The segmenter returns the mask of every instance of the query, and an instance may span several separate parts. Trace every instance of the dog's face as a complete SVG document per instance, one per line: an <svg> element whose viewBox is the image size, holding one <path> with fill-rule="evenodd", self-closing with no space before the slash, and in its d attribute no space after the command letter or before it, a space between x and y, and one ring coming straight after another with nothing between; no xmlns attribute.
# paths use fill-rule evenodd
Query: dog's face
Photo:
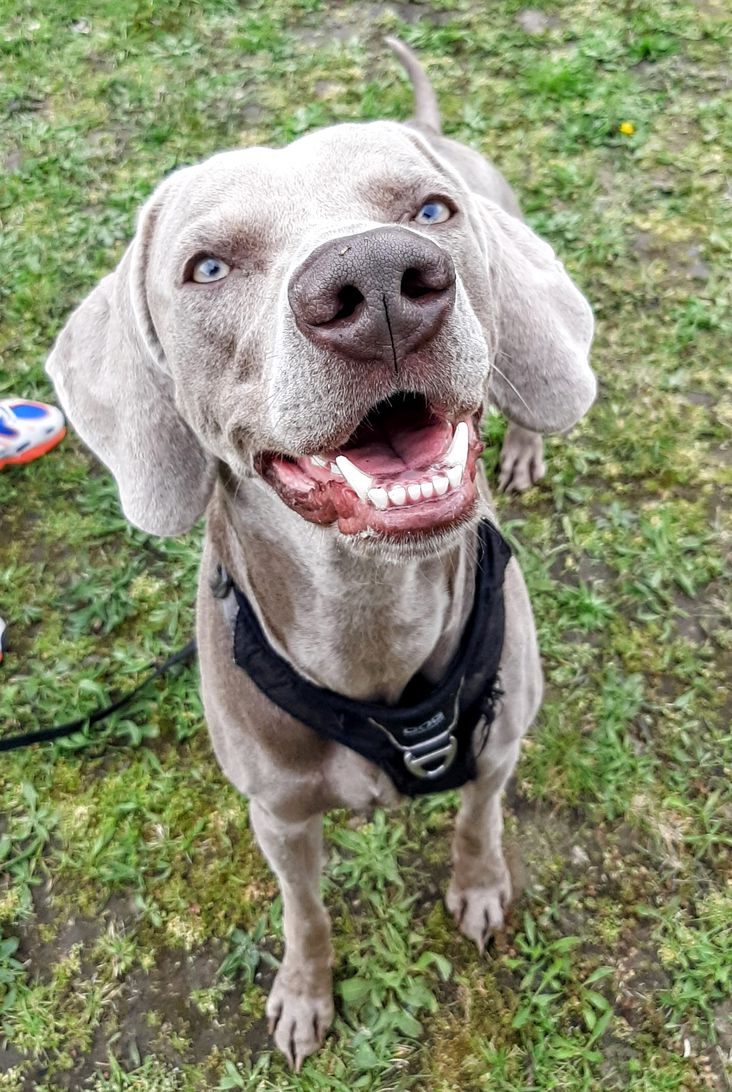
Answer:
<svg viewBox="0 0 732 1092"><path fill-rule="evenodd" d="M592 329L589 309L548 248L519 223L469 192L458 174L436 157L422 137L403 125L385 122L323 129L281 150L258 148L225 153L166 179L143 211L135 240L119 268L73 316L48 363L65 407L84 438L115 472L128 517L150 531L170 534L191 525L208 499L217 459L237 478L253 475L299 516L349 540L366 537L391 544L438 541L469 518L474 506L480 418L495 364L526 409L511 415L529 427L567 428L587 407L595 391L585 359Z"/></svg>
<svg viewBox="0 0 732 1092"><path fill-rule="evenodd" d="M176 386L181 411L205 447L230 466L235 476L260 473L285 503L310 522L336 526L343 535L377 531L386 536L427 535L464 517L473 508L477 429L490 363L488 346L475 310L483 304L468 272L481 264L480 250L458 184L429 161L418 141L401 127L387 124L326 129L279 151L256 149L228 153L182 174L160 212L150 248L148 295L151 316ZM333 172L338 155L351 164L348 171Z"/></svg>

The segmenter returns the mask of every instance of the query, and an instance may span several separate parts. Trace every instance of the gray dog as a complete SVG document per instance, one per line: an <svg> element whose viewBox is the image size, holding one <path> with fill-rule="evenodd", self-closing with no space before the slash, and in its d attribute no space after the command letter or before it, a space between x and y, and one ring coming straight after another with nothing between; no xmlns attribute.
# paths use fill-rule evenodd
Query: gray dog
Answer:
<svg viewBox="0 0 732 1092"><path fill-rule="evenodd" d="M129 521L155 536L179 535L207 513L197 623L203 698L215 752L229 780L251 799L251 826L282 887L285 953L267 1004L277 1045L296 1069L317 1049L332 1019L330 923L319 891L323 811L337 806L367 809L423 792L462 787L447 904L462 932L482 949L491 931L501 928L512 887L502 851L501 794L543 695L533 617L521 572L497 530L479 454L481 413L491 401L511 419L501 457L501 486L523 490L544 474L541 433L566 431L589 409L597 388L587 360L593 327L591 310L550 247L527 228L505 179L476 152L441 135L435 96L413 53L391 40L415 87L416 121L336 125L308 135L281 149L237 149L175 172L158 187L140 213L135 237L121 261L69 319L47 363L62 404L84 440L114 474Z"/></svg>

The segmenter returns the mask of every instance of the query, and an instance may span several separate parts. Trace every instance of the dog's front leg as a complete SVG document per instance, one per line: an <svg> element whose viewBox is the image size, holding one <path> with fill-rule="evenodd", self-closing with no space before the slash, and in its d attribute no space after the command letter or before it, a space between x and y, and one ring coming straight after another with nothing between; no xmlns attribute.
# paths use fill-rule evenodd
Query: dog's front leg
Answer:
<svg viewBox="0 0 732 1092"><path fill-rule="evenodd" d="M519 743L517 739L505 745L488 770L482 771L477 780L469 783L462 791L461 807L457 817L453 845L453 875L447 892L446 903L462 933L476 943L481 954L491 933L504 927L504 913L510 902L512 893L510 874L504 858L502 847L503 820L501 803L502 791L515 765L519 751Z"/></svg>
<svg viewBox="0 0 732 1092"><path fill-rule="evenodd" d="M282 895L285 948L283 959L268 999L267 1010L270 1033L274 1033L275 1043L298 1072L304 1059L318 1049L333 1018L330 929L330 922L320 895L320 877L322 858L322 816L318 815L301 822L282 820L253 799L250 805L250 816L257 839L279 882Z"/></svg>

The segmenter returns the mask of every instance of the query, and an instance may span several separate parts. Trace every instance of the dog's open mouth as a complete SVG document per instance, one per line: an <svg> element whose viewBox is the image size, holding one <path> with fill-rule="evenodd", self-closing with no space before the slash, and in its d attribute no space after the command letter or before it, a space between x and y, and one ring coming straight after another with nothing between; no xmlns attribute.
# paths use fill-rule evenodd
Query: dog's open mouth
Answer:
<svg viewBox="0 0 732 1092"><path fill-rule="evenodd" d="M471 413L452 421L438 414L421 395L400 394L376 405L342 446L297 458L268 452L259 457L258 470L288 506L309 521L327 525L337 521L340 532L353 535L368 530L394 536L428 533L447 527L470 514L475 502L476 460L482 447L477 433L479 414Z"/></svg>

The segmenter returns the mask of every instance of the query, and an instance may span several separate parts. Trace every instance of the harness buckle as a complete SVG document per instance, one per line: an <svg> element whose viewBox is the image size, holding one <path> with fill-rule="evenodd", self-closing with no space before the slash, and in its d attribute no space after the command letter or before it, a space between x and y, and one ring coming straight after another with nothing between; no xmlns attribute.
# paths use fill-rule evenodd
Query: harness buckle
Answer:
<svg viewBox="0 0 732 1092"><path fill-rule="evenodd" d="M427 742L428 746L441 741L448 735L444 746L434 748L423 753L417 754L412 750L408 750L404 755L404 763L408 770L415 776L422 779L435 779L443 775L449 768L454 760L457 750L457 739L450 733L444 733ZM436 767L427 765L441 758L445 760Z"/></svg>
<svg viewBox="0 0 732 1092"><path fill-rule="evenodd" d="M460 706L459 702L464 680L461 681L454 698L454 705L452 718L449 725L426 739L418 740L410 740L408 744L401 743L387 728L372 718L368 718L370 723L381 730L390 740L392 744L402 755L405 766L410 773L417 778L434 780L440 777L450 768L457 754L458 743L453 731L458 723ZM443 724L447 719L443 710L439 711L422 723L402 728L403 736L407 738L433 730ZM440 759L444 759L437 767L430 765Z"/></svg>

